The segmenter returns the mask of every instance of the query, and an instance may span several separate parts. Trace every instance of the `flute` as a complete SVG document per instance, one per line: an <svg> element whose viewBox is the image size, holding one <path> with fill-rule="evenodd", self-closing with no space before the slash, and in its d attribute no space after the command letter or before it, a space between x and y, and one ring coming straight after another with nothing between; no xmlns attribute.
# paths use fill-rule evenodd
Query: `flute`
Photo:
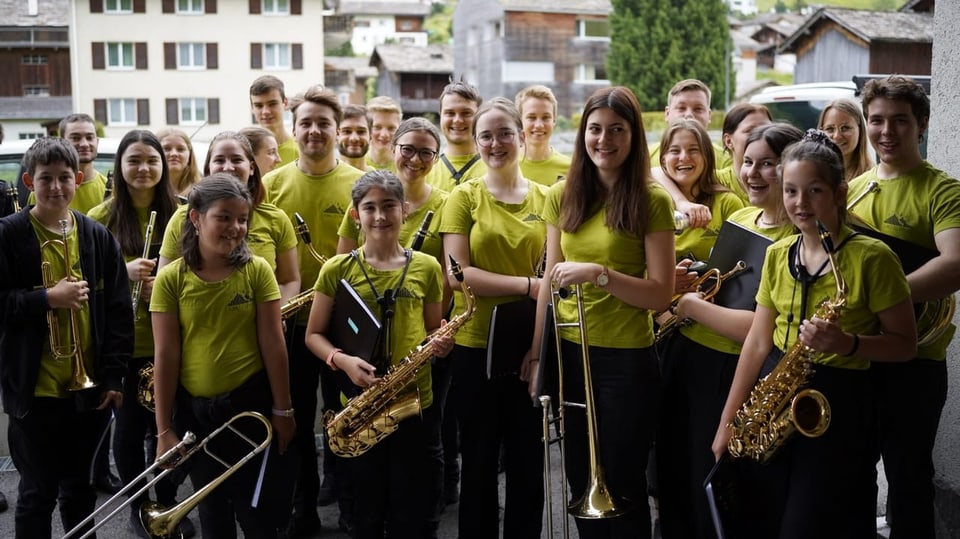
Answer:
<svg viewBox="0 0 960 539"><path fill-rule="evenodd" d="M145 236L144 245L141 258L148 258L157 214L157 211L151 211L146 229ZM139 301L142 290L143 282L142 278L135 283L132 293L132 305L136 321L140 321L140 314L138 310Z"/></svg>

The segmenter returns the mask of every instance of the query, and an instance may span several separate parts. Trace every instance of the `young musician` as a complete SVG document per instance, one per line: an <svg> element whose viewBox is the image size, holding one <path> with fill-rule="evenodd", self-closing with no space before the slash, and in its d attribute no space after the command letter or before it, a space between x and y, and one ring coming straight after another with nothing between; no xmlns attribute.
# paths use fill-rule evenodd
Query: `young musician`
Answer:
<svg viewBox="0 0 960 539"><path fill-rule="evenodd" d="M71 529L93 511L97 495L89 482L90 463L101 432L94 409L119 408L122 402L121 380L133 347L133 317L127 273L119 245L105 228L69 207L83 178L77 153L63 138L38 138L24 156L23 184L35 194L36 206L0 220L0 290L0 378L4 410L8 415L10 453L20 475L15 521L17 539L50 538L52 509L59 502L63 529ZM55 359L50 348L50 331L58 332L62 346L75 346L81 353L73 358ZM79 362L97 385L92 389L77 391L67 390L75 378L72 371ZM53 283L44 283L40 264L49 263ZM55 319L58 330L47 327Z"/></svg>
<svg viewBox="0 0 960 539"><path fill-rule="evenodd" d="M878 166L850 182L851 199L865 193L869 184L876 181L878 188L861 199L850 211L869 227L882 233L938 253L907 275L913 302L918 303L949 297L960 288L960 265L957 261L960 243L960 182L921 158L920 143L928 126L930 107L929 98L919 84L906 77L893 76L868 82L862 95L864 113L867 118L867 135L879 158ZM937 339L918 347L916 356L906 363L877 365L872 369L874 389L877 394L880 448L889 485L888 502L892 538L930 538L934 536L934 497L932 452L947 391L946 350L956 331L952 324ZM918 333L925 333L930 327L918 327Z"/></svg>
<svg viewBox="0 0 960 539"><path fill-rule="evenodd" d="M277 530L287 525L294 478L279 488L261 493L256 508L253 501L263 458L279 464L290 447L295 428L289 388L289 374L280 317L280 292L270 266L265 260L250 253L245 240L253 200L246 188L228 173L217 173L200 181L189 194L189 213L181 240L183 256L161 269L156 279L150 306L155 340L155 391L158 458L179 443L179 433L173 429L174 411L182 427L195 433L200 440L240 412L256 411L268 418L273 430L273 441L264 457L254 459L203 498L199 505L203 536L210 539L235 536L236 520L247 537L277 538ZM202 452L193 457L190 472L194 485L205 485L225 471L223 465ZM225 440L211 441L210 450L218 454L244 454L249 447L228 434ZM263 440L261 424L247 431L245 422L236 426L258 441ZM277 504L275 511L263 508L273 502Z"/></svg>
<svg viewBox="0 0 960 539"><path fill-rule="evenodd" d="M239 130L239 134L243 135L249 140L254 152L254 156L257 167L260 172L261 176L264 176L282 163L278 153L278 145L275 136L264 128L257 126L251 126Z"/></svg>
<svg viewBox="0 0 960 539"><path fill-rule="evenodd" d="M650 538L651 528L645 472L649 450L653 443L660 396L660 377L655 353L651 312L666 309L674 289L674 228L670 196L649 178L649 157L639 104L631 91L624 87L611 87L595 91L585 105L568 179L551 187L544 213L547 223L547 255L545 276L558 288L582 284L592 378L598 422L599 459L611 494L631 501L630 511L618 518L591 520L575 519L581 538L627 537ZM567 478L573 499L579 499L586 490L589 471L586 418L581 409L571 408L566 411ZM565 400L583 403L585 390L579 331L573 328L561 330ZM536 331L523 378L531 378L530 393L534 392L536 363L550 352L540 349L540 332L547 303L551 301L551 292L544 282L538 297ZM560 300L557 319L564 322L577 320L575 300Z"/></svg>
<svg viewBox="0 0 960 539"><path fill-rule="evenodd" d="M483 176L486 171L478 153L473 130L474 118L482 102L482 98L477 88L462 80L451 82L445 86L439 98L440 108L440 127L446 142L446 149L440 156L440 166L434 167L427 179L428 183L445 191L450 192L458 185L470 179Z"/></svg>
<svg viewBox="0 0 960 539"><path fill-rule="evenodd" d="M743 346L730 392L721 416L712 450L718 460L725 452L733 431L729 425L755 385L765 362L788 361L781 354L797 355L800 343L814 350L810 382L798 381L805 387L820 391L829 403L831 419L825 433L818 437L792 436L765 468L772 510L749 525L755 537L803 538L816 537L874 537L876 533L873 479L876 473L870 449L873 411L869 373L871 363L903 361L915 352L916 334L909 291L894 254L881 242L853 232L846 224L846 187L843 177L843 157L838 147L823 133L811 129L801 142L788 147L781 160L780 176L784 206L799 235L776 242L767 250L753 322ZM838 300L838 275L846 282L845 305L837 321L828 321L817 316L820 302ZM821 241L818 222L830 233L831 242ZM833 247L833 268L826 248Z"/></svg>
<svg viewBox="0 0 960 539"><path fill-rule="evenodd" d="M557 152L550 144L550 139L556 126L557 110L557 100L551 89L543 85L534 85L523 89L517 95L514 102L522 118L525 138L523 156L520 165L524 177L547 186L551 185L566 175L571 161L569 156Z"/></svg>
<svg viewBox="0 0 960 539"><path fill-rule="evenodd" d="M346 105L344 109L344 113L338 134L338 154L341 160L359 170L367 171L366 157L370 148L370 138L366 110L362 105Z"/></svg>
<svg viewBox="0 0 960 539"><path fill-rule="evenodd" d="M147 130L132 130L122 138L118 147L114 167L114 193L111 198L90 210L89 217L107 227L119 242L126 261L131 289L140 291L134 316L134 347L132 357L126 366L123 389L127 404L116 411L116 425L113 448L118 471L123 484L128 484L145 470L144 438L146 434L155 435L153 413L137 402L141 368L153 362L154 344L149 307L154 282L155 250L147 248L148 256L144 257L146 234L151 210L157 213L151 230L150 245L158 247L166 226L177 207L161 141ZM158 503L166 507L175 505L178 483L169 475L155 485ZM149 495L144 495L130 505L131 527L135 533L141 533L139 510L142 503L149 500ZM188 517L180 522L185 535L193 526Z"/></svg>
<svg viewBox="0 0 960 539"><path fill-rule="evenodd" d="M376 96L368 101L365 107L370 139L370 146L366 156L366 169L389 170L396 172L393 168L395 164L393 158L393 141L395 133L403 118L402 110L399 104L392 98L388 96ZM365 168L356 167L361 170Z"/></svg>
<svg viewBox="0 0 960 539"><path fill-rule="evenodd" d="M84 180L78 187L72 203L71 208L86 214L89 210L103 201L106 193L107 178L94 168L94 161L98 154L99 139L96 132L96 125L94 119L87 114L81 113L69 114L59 122L59 135L73 146L79 157L80 167ZM28 198L28 204L36 204L36 193L31 193Z"/></svg>
<svg viewBox="0 0 960 539"><path fill-rule="evenodd" d="M344 371L355 385L365 389L386 374L383 366L375 368L373 358L358 357L335 347L328 338L338 284L342 278L350 283L373 312L380 312L387 366L396 364L421 343L427 335L441 327L442 270L434 256L404 248L399 240L402 223L407 213L402 184L390 171L371 171L361 177L353 187L351 217L357 221L365 236L364 244L355 251L335 256L322 267L316 286L316 292L307 329L307 346L318 357L325 358L330 369ZM439 476L433 471L435 447L439 445L438 421L428 418L436 408L431 390L429 363L417 373L416 390L419 394L423 416L402 420L397 431L360 456L348 460L355 499L354 526L356 539L383 538L385 532L392 537L427 537L432 532L427 528L440 492ZM453 339L448 336L434 341L436 357L445 358L453 346ZM392 305L384 306L385 297L395 298Z"/></svg>
<svg viewBox="0 0 960 539"><path fill-rule="evenodd" d="M272 75L263 75L254 80L249 89L251 111L259 126L269 130L274 136L278 144L278 154L281 160L281 164L286 164L297 160L298 154L298 143L284 125L284 113L289 101L285 95L284 84L280 79Z"/></svg>
<svg viewBox="0 0 960 539"><path fill-rule="evenodd" d="M190 137L180 129L167 127L157 131L156 137L161 143L170 174L170 182L175 195L186 196L193 185L197 183L201 177L199 166Z"/></svg>
<svg viewBox="0 0 960 539"><path fill-rule="evenodd" d="M487 173L482 177L463 183L452 192L446 202L440 230L443 235L444 250L462 265L465 280L476 294L477 314L457 333L453 357L453 392L460 431L461 471L459 537L491 538L499 535L497 476L501 443L504 447L506 491L503 522L504 537L541 537L543 501L540 414L531 404L524 377L512 372L487 379L487 348L493 305L536 296L540 282L535 269L544 245L545 231L541 215L547 188L523 177L518 166L524 138L521 118L510 100L496 97L477 111L472 127ZM464 303L463 294L456 293L454 312L460 312Z"/></svg>
<svg viewBox="0 0 960 539"><path fill-rule="evenodd" d="M844 157L845 179L849 181L866 172L874 166L874 161L870 153L865 120L861 110L855 101L845 98L840 98L828 103L821 112L818 122L818 128L826 133L840 147Z"/></svg>

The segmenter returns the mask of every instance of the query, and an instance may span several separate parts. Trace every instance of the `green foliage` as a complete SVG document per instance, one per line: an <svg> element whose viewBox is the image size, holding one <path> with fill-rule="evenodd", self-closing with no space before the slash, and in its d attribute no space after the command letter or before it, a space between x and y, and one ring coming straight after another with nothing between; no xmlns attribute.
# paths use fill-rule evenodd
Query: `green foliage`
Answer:
<svg viewBox="0 0 960 539"><path fill-rule="evenodd" d="M733 72L727 52L730 38L726 20L727 8L723 0L612 0L614 11L611 15L611 47L607 61L608 75L613 83L630 87L638 97L643 111L661 111L666 105L667 91L681 79L694 78L701 80L713 90L713 108L722 108L724 96L724 66L728 67L732 82Z"/></svg>
<svg viewBox="0 0 960 539"><path fill-rule="evenodd" d="M352 48L352 43L348 40L344 42L344 44L339 47L325 51L325 56L344 57L352 57L356 56Z"/></svg>
<svg viewBox="0 0 960 539"><path fill-rule="evenodd" d="M431 44L446 44L450 42L452 35L452 29L453 13L456 6L456 0L451 0L445 3L434 2L431 7L431 14L426 17L424 21L423 28L428 34L428 42Z"/></svg>
<svg viewBox="0 0 960 539"><path fill-rule="evenodd" d="M378 81L376 77L368 77L365 82L365 102L370 100L378 95L377 87Z"/></svg>

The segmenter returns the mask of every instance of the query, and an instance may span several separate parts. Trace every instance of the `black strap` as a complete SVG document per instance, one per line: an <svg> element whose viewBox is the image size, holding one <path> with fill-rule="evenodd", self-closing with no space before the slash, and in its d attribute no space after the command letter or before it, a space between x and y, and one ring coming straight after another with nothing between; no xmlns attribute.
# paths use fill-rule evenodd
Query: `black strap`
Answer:
<svg viewBox="0 0 960 539"><path fill-rule="evenodd" d="M466 171L472 167L480 158L480 154L475 154L461 169L457 170L448 159L445 154L441 155L441 159L451 174L455 184L459 185L462 178Z"/></svg>
<svg viewBox="0 0 960 539"><path fill-rule="evenodd" d="M412 258L412 249L404 249L405 262L402 274L395 287L385 289L383 296L379 293L360 259L359 250L355 249L350 252L351 257L355 260L369 285L380 308L380 316L382 328L370 362L377 368L377 372L385 372L390 365L390 354L392 339L392 322L395 312L393 307L396 301L396 293L400 290L409 269Z"/></svg>

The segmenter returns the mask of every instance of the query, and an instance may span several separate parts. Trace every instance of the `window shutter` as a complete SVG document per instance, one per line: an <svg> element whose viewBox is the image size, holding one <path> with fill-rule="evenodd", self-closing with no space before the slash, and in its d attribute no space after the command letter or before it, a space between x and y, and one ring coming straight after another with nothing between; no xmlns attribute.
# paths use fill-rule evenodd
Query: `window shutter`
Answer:
<svg viewBox="0 0 960 539"><path fill-rule="evenodd" d="M249 0L249 14L261 14L261 0Z"/></svg>
<svg viewBox="0 0 960 539"><path fill-rule="evenodd" d="M177 68L176 49L176 43L168 42L163 42L164 58L164 69L169 70L174 70Z"/></svg>
<svg viewBox="0 0 960 539"><path fill-rule="evenodd" d="M219 98L211 98L207 100L208 116L208 123L213 124L220 124Z"/></svg>
<svg viewBox="0 0 960 539"><path fill-rule="evenodd" d="M166 121L167 125L178 125L179 121L178 112L178 100L174 98L168 98L165 100L166 106Z"/></svg>
<svg viewBox="0 0 960 539"><path fill-rule="evenodd" d="M290 11L291 15L302 15L302 0L290 0Z"/></svg>
<svg viewBox="0 0 960 539"><path fill-rule="evenodd" d="M250 65L251 69L262 69L262 55L263 43L251 43L251 54Z"/></svg>
<svg viewBox="0 0 960 539"><path fill-rule="evenodd" d="M205 0L205 14L217 14L217 0Z"/></svg>
<svg viewBox="0 0 960 539"><path fill-rule="evenodd" d="M147 57L147 43L143 42L138 42L134 44L135 52L135 63L136 69L141 70L145 70L148 68Z"/></svg>
<svg viewBox="0 0 960 539"><path fill-rule="evenodd" d="M137 113L137 125L150 125L149 103L149 99L136 99Z"/></svg>
<svg viewBox="0 0 960 539"><path fill-rule="evenodd" d="M303 45L299 43L294 43L291 47L291 53L292 69L303 69Z"/></svg>
<svg viewBox="0 0 960 539"><path fill-rule="evenodd" d="M95 120L107 126L108 121L107 112L107 104L106 99L94 99L94 116Z"/></svg>
<svg viewBox="0 0 960 539"><path fill-rule="evenodd" d="M133 13L146 13L146 4L145 0L133 0Z"/></svg>
<svg viewBox="0 0 960 539"><path fill-rule="evenodd" d="M91 13L103 13L104 9L103 0L90 0L89 4Z"/></svg>
<svg viewBox="0 0 960 539"><path fill-rule="evenodd" d="M162 0L162 13L166 14L170 14L175 13L175 5L174 0Z"/></svg>
<svg viewBox="0 0 960 539"><path fill-rule="evenodd" d="M105 69L105 44L102 42L92 42L92 68L96 70L101 70Z"/></svg>
<svg viewBox="0 0 960 539"><path fill-rule="evenodd" d="M206 43L206 68L209 70L218 69L218 43Z"/></svg>

